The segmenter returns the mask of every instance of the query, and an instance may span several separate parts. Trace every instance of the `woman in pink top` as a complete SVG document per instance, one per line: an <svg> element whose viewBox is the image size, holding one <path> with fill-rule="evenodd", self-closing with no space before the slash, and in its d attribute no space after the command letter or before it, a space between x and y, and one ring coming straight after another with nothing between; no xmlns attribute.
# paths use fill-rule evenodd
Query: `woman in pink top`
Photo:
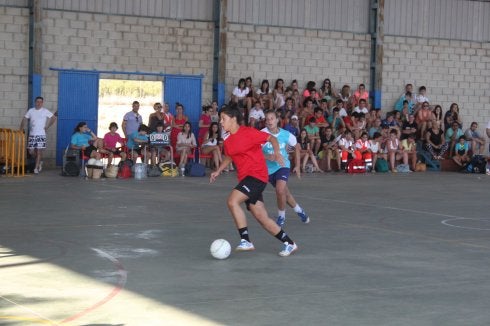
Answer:
<svg viewBox="0 0 490 326"><path fill-rule="evenodd" d="M176 104L176 115L172 121L171 140L171 144L175 145L177 142L177 138L178 134L182 131L184 124L188 121L188 117L184 114L184 105L178 102Z"/></svg>
<svg viewBox="0 0 490 326"><path fill-rule="evenodd" d="M352 97L352 103L354 107L358 106L359 104L359 100L362 99L366 100L366 103L368 103L369 95L370 94L366 91L365 86L364 84L360 84L358 88L354 93Z"/></svg>
<svg viewBox="0 0 490 326"><path fill-rule="evenodd" d="M103 141L104 143L104 148L108 153L108 162L107 166L111 165L114 155L118 155L121 157L121 161L124 161L126 158L126 153L120 149L122 148L117 146L118 142L121 146L125 145L125 140L117 132L118 126L116 122L111 122L109 128L110 131L104 135Z"/></svg>

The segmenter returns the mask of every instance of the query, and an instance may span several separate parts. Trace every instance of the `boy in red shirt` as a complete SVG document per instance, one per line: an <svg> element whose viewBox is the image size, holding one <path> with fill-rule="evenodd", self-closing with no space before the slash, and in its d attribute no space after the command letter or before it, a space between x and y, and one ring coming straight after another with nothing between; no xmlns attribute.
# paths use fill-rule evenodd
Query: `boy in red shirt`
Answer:
<svg viewBox="0 0 490 326"><path fill-rule="evenodd" d="M272 144L276 161L283 167L284 163L277 139L269 134L249 127L241 126L243 116L236 107L224 107L221 112L221 124L224 130L229 133L224 142L225 156L220 166L210 177L210 183L214 182L224 169L233 161L237 168L237 175L239 183L232 191L229 196L227 202L228 207L233 217L241 238L240 244L236 247L236 251L250 251L255 249L249 238L246 216L240 205L245 202L248 209L263 228L273 235L283 243L283 248L278 255L285 257L297 250L297 244L269 217L264 204L262 194L268 182L268 172L265 159L262 150L262 145L268 142Z"/></svg>

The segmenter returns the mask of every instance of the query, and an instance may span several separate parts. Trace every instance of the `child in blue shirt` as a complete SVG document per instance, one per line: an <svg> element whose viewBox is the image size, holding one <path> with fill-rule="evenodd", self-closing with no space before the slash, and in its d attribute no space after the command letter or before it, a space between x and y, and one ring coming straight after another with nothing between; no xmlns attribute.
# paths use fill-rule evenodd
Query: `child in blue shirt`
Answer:
<svg viewBox="0 0 490 326"><path fill-rule="evenodd" d="M139 127L137 132L134 132L128 136L127 145L128 149L131 150L131 155L132 159L136 162L137 157L140 156L150 157L151 154L148 148L148 137L149 129L146 125L142 124ZM137 154L136 156L132 156L135 151Z"/></svg>

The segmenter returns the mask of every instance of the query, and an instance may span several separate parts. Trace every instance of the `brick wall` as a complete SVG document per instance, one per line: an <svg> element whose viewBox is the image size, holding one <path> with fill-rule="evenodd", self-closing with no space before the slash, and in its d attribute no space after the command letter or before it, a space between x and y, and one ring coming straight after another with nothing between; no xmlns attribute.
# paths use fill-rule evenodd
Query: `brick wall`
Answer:
<svg viewBox="0 0 490 326"><path fill-rule="evenodd" d="M28 9L18 8L0 7L0 122L0 128L11 128L18 129L23 115L27 111L28 95L28 50L29 46L28 41L29 28L28 23Z"/></svg>
<svg viewBox="0 0 490 326"><path fill-rule="evenodd" d="M490 43L486 43L415 38L385 36L384 49L382 101L385 111L389 110L402 93L406 83L412 83L418 91L418 86L426 86L432 104L441 104L445 113L453 102L458 103L464 125L463 128L468 128L471 122L475 121L479 123L479 131L484 134L486 126L490 118Z"/></svg>
<svg viewBox="0 0 490 326"><path fill-rule="evenodd" d="M336 88L341 88L343 84L348 84L355 89L360 82L369 86L370 37L366 34L287 28L231 24L228 27L227 39L226 76L227 100L241 77L253 76L254 86L260 86L261 79L267 79L273 88L276 79L283 78L287 86L293 79L297 79L300 87L304 87L308 81L312 80L316 82L318 87L325 78L330 78Z"/></svg>

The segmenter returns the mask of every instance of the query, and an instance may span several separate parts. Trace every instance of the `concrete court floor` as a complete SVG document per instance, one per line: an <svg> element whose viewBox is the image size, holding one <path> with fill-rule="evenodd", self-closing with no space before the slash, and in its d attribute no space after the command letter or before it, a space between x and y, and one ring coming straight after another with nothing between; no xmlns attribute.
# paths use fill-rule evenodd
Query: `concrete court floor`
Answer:
<svg viewBox="0 0 490 326"><path fill-rule="evenodd" d="M210 185L207 178L178 177L141 180L88 180L59 176L59 170L48 170L39 175L20 178L0 177L0 325L293 325L490 325L490 217L490 176L452 173L376 174L359 175L331 174L309 174L298 180L293 176L290 181L291 191L311 216L311 224L302 224L292 210L288 209L285 229L299 245L299 251L287 259L277 256L281 243L261 229L253 218L248 218L251 238L257 248L254 252L234 253L227 260L217 261L208 254L209 244L216 238L227 238L235 247L239 237L225 205L225 199L236 182L234 173L222 175L215 184ZM267 186L264 200L271 215L277 214L272 186Z"/></svg>

